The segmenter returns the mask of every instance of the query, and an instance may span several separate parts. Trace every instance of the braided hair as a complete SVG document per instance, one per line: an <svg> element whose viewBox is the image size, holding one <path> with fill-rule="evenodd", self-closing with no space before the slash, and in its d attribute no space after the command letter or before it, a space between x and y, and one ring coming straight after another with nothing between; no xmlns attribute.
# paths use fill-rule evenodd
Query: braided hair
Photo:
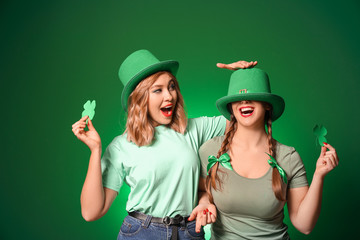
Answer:
<svg viewBox="0 0 360 240"><path fill-rule="evenodd" d="M214 203L212 194L211 189L217 190L222 188L222 178L221 180L218 174L218 171L222 172L219 168L219 162L216 162L209 171L206 180L206 190L208 194L210 202ZM222 154L227 153L231 145L232 140L237 129L237 122L235 116L231 113L230 123L229 127L221 146L218 152L217 157L218 159ZM285 187L282 182L280 174L277 168L273 168L272 173L272 186L274 193L276 197L279 201L286 201L285 192ZM272 113L272 106L268 105L270 110L266 110L265 117L265 122L267 129L267 140L269 148L269 154L275 158L276 143L272 136L272 121L271 117Z"/></svg>

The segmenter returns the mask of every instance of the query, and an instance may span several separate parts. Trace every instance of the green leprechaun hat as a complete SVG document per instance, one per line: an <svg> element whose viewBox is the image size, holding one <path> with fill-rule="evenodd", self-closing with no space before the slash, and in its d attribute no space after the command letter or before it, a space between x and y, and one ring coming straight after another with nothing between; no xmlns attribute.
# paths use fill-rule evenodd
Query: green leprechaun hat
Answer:
<svg viewBox="0 0 360 240"><path fill-rule="evenodd" d="M175 76L179 67L179 63L173 60L161 61L156 58L150 51L143 49L135 52L131 54L124 60L119 69L118 75L120 79L124 86L122 93L121 100L122 106L126 113L127 110L128 98L132 92L141 81L145 78L159 71L169 71Z"/></svg>
<svg viewBox="0 0 360 240"><path fill-rule="evenodd" d="M246 100L250 100L266 102L271 104L273 108L272 121L274 121L279 118L282 114L285 107L285 103L283 98L277 95L271 93L269 78L267 74L263 70L256 68L251 68L247 69L240 69L232 73L230 80L228 92L227 96L225 96L217 100L216 103L217 107L221 114L225 116L229 121L231 114L228 107L229 103Z"/></svg>

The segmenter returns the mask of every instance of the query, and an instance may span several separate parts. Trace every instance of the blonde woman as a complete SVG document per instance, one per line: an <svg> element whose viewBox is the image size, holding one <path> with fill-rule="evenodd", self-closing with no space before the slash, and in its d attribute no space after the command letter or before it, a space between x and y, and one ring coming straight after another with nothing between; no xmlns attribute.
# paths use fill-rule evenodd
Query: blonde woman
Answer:
<svg viewBox="0 0 360 240"><path fill-rule="evenodd" d="M188 217L197 203L200 165L198 158L198 150L201 144L212 138L223 134L225 129L225 119L221 117L204 117L193 119L187 119L184 109L184 102L175 76L179 65L177 61L160 61L147 50L139 50L127 57L120 67L119 72L119 77L124 86L121 98L123 108L128 114L125 132L113 140L101 158L101 140L90 119L84 117L73 125L73 133L90 148L91 153L88 171L81 194L81 206L83 218L88 221L93 221L103 216L108 210L124 182L130 187L130 192L126 207L129 214L124 220L117 239L204 239L204 231L195 231L195 221L189 221ZM215 211L213 205L204 204L197 207L193 212L198 221L205 224L215 220L212 218L206 219L211 211ZM257 63L237 62L237 67L248 67ZM87 119L89 131L84 131Z"/></svg>
<svg viewBox="0 0 360 240"><path fill-rule="evenodd" d="M206 188L209 195L208 199L202 198L203 203L215 203L217 210L217 220L212 225L211 239L290 239L287 230L287 226L283 223L285 202L287 203L290 220L299 231L306 234L310 233L314 227L319 215L322 197L322 192L325 175L338 165L339 160L336 151L330 144L324 143L316 167L310 187L308 185L305 169L302 161L295 149L277 142L272 136L272 122L278 119L284 111L285 103L282 97L271 93L268 75L259 68L237 70L233 73L230 80L228 95L219 99L216 104L220 112L230 121L229 128L225 136L216 137L203 145L200 150L200 156L202 164L202 184L206 181Z"/></svg>

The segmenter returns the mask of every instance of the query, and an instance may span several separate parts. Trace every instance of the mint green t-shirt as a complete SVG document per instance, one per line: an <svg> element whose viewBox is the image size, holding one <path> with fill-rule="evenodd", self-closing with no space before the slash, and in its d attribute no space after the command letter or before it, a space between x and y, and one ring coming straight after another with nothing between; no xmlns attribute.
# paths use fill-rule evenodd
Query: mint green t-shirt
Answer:
<svg viewBox="0 0 360 240"><path fill-rule="evenodd" d="M203 143L212 138L224 134L226 124L225 118L221 117L202 117L188 120L187 132L183 135L165 126L159 126L155 128L155 139L151 145L139 147L132 142L128 142L126 133L115 138L107 148L101 160L103 186L107 188L119 191L124 181L130 188L130 192L126 206L127 212L137 211L157 217L163 217L168 216L173 217L179 214L183 216L189 215L197 203L197 192L200 169L200 163L198 155L198 150Z"/></svg>
<svg viewBox="0 0 360 240"><path fill-rule="evenodd" d="M287 230L287 226L283 223L284 215L284 207L285 203L277 200L272 188L272 169L269 164L269 169L265 175L259 178L247 178L237 174L234 170L229 170L220 165L219 168L224 173L218 172L219 177L223 179L222 190L218 191L212 190L214 201L217 208L217 220L212 225L211 239L231 240L250 239L266 239L271 240L290 239ZM299 155L293 147L286 146L278 142L276 144L276 159L278 163L285 171L288 179L287 188L296 188L308 185L305 169L302 161ZM225 136L220 136L210 140L200 147L199 153L202 165L201 176L206 179L207 173L208 156L212 155L217 156L217 153Z"/></svg>

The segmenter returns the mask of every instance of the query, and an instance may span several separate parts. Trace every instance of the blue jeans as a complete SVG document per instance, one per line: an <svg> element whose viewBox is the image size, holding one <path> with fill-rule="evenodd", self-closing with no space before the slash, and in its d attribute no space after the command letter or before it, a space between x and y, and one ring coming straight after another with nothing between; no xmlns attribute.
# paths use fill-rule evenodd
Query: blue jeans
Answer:
<svg viewBox="0 0 360 240"><path fill-rule="evenodd" d="M124 220L119 233L117 240L141 240L145 239L154 240L167 240L171 239L172 233L172 226L168 226L164 224L154 223L149 222L150 218L143 221L138 219L131 216L127 216ZM180 240L199 239L204 240L204 232L202 227L200 233L196 233L195 228L196 222L194 221L188 222L184 219L178 227L178 239Z"/></svg>

